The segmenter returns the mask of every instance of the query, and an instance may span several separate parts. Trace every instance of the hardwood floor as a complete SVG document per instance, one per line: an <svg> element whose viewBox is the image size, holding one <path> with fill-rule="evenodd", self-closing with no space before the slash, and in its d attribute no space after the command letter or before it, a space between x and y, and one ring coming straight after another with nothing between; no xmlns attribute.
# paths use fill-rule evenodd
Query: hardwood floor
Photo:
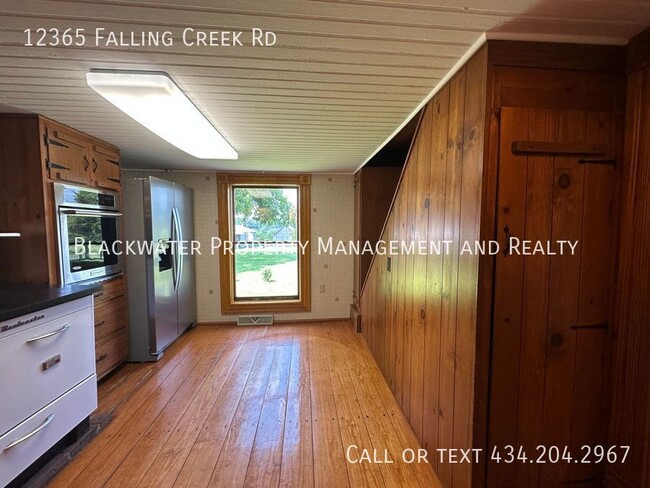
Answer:
<svg viewBox="0 0 650 488"><path fill-rule="evenodd" d="M200 326L181 337L156 364L128 364L100 385L98 414L113 414L113 421L52 481L51 487L269 487L441 487L428 463L404 462L401 457L420 447L361 337L353 332L349 322L321 322L304 324L246 327L224 326ZM379 460L385 460L384 449L392 463L346 462L346 448L356 445L350 452L352 459L359 459L365 449Z"/></svg>

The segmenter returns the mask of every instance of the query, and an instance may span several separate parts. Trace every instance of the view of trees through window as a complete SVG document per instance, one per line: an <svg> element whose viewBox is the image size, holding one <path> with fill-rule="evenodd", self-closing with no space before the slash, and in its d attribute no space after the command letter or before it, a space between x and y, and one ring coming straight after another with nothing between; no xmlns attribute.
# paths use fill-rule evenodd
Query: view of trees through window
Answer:
<svg viewBox="0 0 650 488"><path fill-rule="evenodd" d="M234 258L235 280L235 299L243 300L297 298L299 294L298 265L298 187L233 187L233 198L234 228L232 232L237 247Z"/></svg>

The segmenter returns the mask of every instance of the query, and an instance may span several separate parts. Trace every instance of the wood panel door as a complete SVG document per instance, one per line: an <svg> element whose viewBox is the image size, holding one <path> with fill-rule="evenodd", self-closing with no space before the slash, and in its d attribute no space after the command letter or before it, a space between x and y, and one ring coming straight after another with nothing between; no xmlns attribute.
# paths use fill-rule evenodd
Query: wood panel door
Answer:
<svg viewBox="0 0 650 488"><path fill-rule="evenodd" d="M58 126L46 126L45 131L45 139L47 146L47 161L50 179L61 180L88 185L91 185L91 172L89 155L90 151L90 147L88 141L77 135L74 132L65 130Z"/></svg>
<svg viewBox="0 0 650 488"><path fill-rule="evenodd" d="M495 445L503 457L500 463L488 462L487 487L536 487L551 488L577 483L581 486L596 486L603 465L579 463L585 445L604 444L608 331L615 233L613 218L614 182L616 175L609 151L614 141L610 112L516 108L503 108L501 112L498 187L497 229L501 250L496 259L489 425L488 459ZM515 457L521 446L529 459L505 463L504 458L508 453L506 446L513 446ZM561 457L566 448L574 458L551 463L548 450L558 449ZM523 240L542 243L542 252L524 253ZM565 242L560 255L560 241L577 241L574 253ZM545 449L537 446L546 446L545 465L536 462ZM531 141L549 144L527 144Z"/></svg>
<svg viewBox="0 0 650 488"><path fill-rule="evenodd" d="M119 190L121 185L120 180L120 168L119 153L111 148L96 144L93 147L91 166L92 177L94 185L98 187L106 188L115 190Z"/></svg>

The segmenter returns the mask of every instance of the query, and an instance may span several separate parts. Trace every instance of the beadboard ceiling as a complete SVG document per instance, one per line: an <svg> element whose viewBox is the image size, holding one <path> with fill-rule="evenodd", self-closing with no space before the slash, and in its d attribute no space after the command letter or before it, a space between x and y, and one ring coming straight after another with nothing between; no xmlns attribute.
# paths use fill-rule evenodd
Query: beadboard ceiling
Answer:
<svg viewBox="0 0 650 488"><path fill-rule="evenodd" d="M211 169L326 172L353 172L398 129L456 63L485 32L494 37L622 44L650 23L650 3L646 0L152 0L87 0L77 1L3 0L0 4L0 101L3 111L20 110L40 113L121 147L125 168ZM240 153L238 161L200 160L185 154L146 130L93 92L85 83L85 73L92 68L154 70L167 72ZM86 47L25 47L25 28L84 28L90 35L99 27L115 32L173 31L174 47L94 47L94 35L89 36ZM278 42L272 47L253 47L244 35L244 47L185 47L180 35L187 26L199 30L240 30L248 32L255 27L276 32Z"/></svg>

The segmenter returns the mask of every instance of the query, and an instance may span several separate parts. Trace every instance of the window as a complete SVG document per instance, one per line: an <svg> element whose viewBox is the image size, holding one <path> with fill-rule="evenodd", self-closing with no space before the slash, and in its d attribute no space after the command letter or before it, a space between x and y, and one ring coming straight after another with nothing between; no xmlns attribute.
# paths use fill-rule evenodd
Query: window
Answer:
<svg viewBox="0 0 650 488"><path fill-rule="evenodd" d="M223 243L219 251L220 261L221 307L223 313L303 311L310 311L310 185L311 179L309 175L259 175L243 174L218 174L219 237Z"/></svg>

